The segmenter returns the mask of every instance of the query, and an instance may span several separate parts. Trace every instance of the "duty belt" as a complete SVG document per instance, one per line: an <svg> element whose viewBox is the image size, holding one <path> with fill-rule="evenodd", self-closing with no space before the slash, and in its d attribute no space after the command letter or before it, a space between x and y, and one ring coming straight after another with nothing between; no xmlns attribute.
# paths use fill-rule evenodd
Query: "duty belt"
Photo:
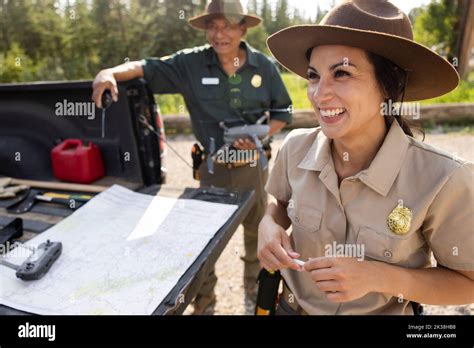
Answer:
<svg viewBox="0 0 474 348"><path fill-rule="evenodd" d="M227 162L219 160L220 159L213 158L213 161L215 164L224 166L230 169L236 168L248 165L251 163L258 163L260 156L260 154L256 151L252 151L252 155L247 159L244 161L235 161ZM265 154L268 160L270 157L271 153L271 149L265 149ZM205 155L208 156L208 154Z"/></svg>

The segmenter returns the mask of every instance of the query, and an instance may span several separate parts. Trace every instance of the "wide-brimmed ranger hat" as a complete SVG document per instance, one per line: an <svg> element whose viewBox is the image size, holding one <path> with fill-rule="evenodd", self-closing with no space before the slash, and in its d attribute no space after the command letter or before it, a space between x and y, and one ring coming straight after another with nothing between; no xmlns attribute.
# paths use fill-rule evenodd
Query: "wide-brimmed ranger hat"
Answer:
<svg viewBox="0 0 474 348"><path fill-rule="evenodd" d="M257 26L261 23L262 19L257 16L247 14L242 5L240 1L232 0L212 0L207 6L205 13L201 15L194 17L189 20L190 25L197 29L205 30L208 22L214 18L222 16L228 18L235 19L239 22L243 20L248 28Z"/></svg>
<svg viewBox="0 0 474 348"><path fill-rule="evenodd" d="M279 31L267 38L267 44L274 57L286 68L307 80L308 57L313 47L324 45L341 45L350 46L366 50L388 59L408 72L404 100L411 101L432 98L445 94L456 88L459 82L459 75L453 66L445 59L430 49L414 41L412 27L408 16L387 0L347 0L334 8L322 19L319 25L305 25L293 26Z"/></svg>

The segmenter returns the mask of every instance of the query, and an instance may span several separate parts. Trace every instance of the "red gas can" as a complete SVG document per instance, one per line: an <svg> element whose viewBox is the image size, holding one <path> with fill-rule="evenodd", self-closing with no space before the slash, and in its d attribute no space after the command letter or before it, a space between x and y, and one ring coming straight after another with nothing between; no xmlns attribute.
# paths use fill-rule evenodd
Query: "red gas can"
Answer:
<svg viewBox="0 0 474 348"><path fill-rule="evenodd" d="M65 141L53 148L51 153L53 172L55 177L60 180L79 183L90 183L104 176L104 168L99 148L96 145L89 142L88 146L84 146L82 140L78 139L66 139Z"/></svg>

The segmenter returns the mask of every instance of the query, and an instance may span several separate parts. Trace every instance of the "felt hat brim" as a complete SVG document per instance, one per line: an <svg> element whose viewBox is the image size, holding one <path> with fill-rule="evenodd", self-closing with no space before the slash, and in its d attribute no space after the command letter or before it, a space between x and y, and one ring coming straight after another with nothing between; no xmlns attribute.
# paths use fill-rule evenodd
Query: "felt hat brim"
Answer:
<svg viewBox="0 0 474 348"><path fill-rule="evenodd" d="M390 60L402 68L408 71L408 79L406 87L404 100L411 101L433 98L447 93L453 90L459 84L459 75L453 66L446 60L435 52L424 46L413 41L399 36L367 30L363 30L331 25L301 25L283 29L267 38L267 45L274 57L287 69L306 79L308 63L307 52L316 46L327 45L342 45L354 47L366 50L381 56Z"/></svg>
<svg viewBox="0 0 474 348"><path fill-rule="evenodd" d="M261 17L256 16L239 13L213 13L209 14L203 14L192 18L188 21L190 25L196 29L202 30L206 30L207 24L209 21L217 17L225 17L236 18L245 20L245 24L247 28L255 27L259 25L262 21Z"/></svg>

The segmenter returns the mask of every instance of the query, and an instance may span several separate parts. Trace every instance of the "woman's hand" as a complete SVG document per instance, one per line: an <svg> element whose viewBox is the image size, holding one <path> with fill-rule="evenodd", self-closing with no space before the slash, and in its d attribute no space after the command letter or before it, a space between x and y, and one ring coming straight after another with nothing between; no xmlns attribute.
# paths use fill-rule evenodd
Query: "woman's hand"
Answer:
<svg viewBox="0 0 474 348"><path fill-rule="evenodd" d="M118 93L117 82L115 78L113 73L109 70L106 69L99 72L96 76L93 83L93 90L92 99L95 103L98 108L102 107L101 103L102 95L105 90L110 90L113 101L117 102L118 98Z"/></svg>
<svg viewBox="0 0 474 348"><path fill-rule="evenodd" d="M377 291L379 279L377 275L378 269L374 263L370 261L360 261L355 258L343 257L318 257L305 262L304 269L309 272L313 281L315 281L316 285L321 291L325 292L327 298L332 302L346 302L355 300L362 297L370 292Z"/></svg>
<svg viewBox="0 0 474 348"><path fill-rule="evenodd" d="M278 224L274 220L270 215L265 215L259 226L258 241L258 246L257 250L258 256L261 266L269 271L273 271L288 268L301 271L302 267L297 264L292 260L301 256L298 253L294 252L291 246L290 238L284 229Z"/></svg>

